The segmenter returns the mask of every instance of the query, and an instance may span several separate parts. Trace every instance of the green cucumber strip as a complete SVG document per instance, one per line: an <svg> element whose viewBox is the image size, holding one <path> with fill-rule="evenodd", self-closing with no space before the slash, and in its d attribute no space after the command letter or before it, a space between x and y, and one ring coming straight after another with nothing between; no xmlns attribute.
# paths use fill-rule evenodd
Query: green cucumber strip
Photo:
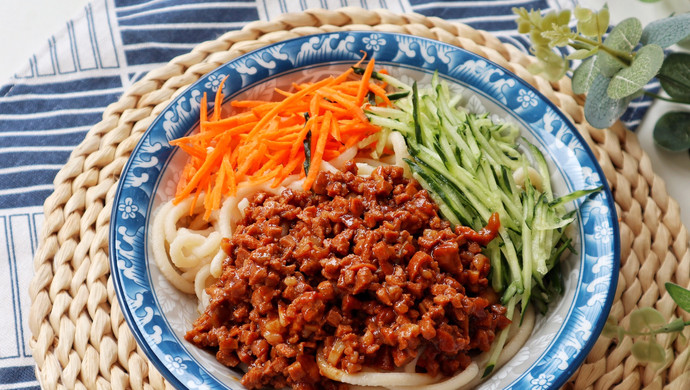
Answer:
<svg viewBox="0 0 690 390"><path fill-rule="evenodd" d="M419 119L419 99L418 90L416 82L412 86L413 95L412 93L413 111L412 113L414 122L414 134L416 142L423 142L421 135L421 127Z"/></svg>
<svg viewBox="0 0 690 390"><path fill-rule="evenodd" d="M483 378L489 375L493 370L495 366L498 361L499 356L506 342L510 327L506 327L508 328L502 329L492 345L489 354L489 359L486 367L484 371L482 376ZM515 297L510 300L506 306L506 316L512 320L513 316L516 304L516 299Z"/></svg>
<svg viewBox="0 0 690 390"><path fill-rule="evenodd" d="M408 89L409 91L409 86L405 84L397 79L388 75L379 72L373 71L371 77L377 80L382 81L396 88L401 89ZM363 75L365 72L365 68L352 66L354 73L358 75Z"/></svg>
<svg viewBox="0 0 690 390"><path fill-rule="evenodd" d="M452 223L456 224L460 223L468 227L472 220L471 216L457 200L452 197L452 192L444 190L439 182L423 168L412 161L405 159L413 172L414 177L421 183L425 183L433 190L428 192L437 203L444 216Z"/></svg>
<svg viewBox="0 0 690 390"><path fill-rule="evenodd" d="M536 162L537 170L540 175L542 179L542 189L546 196L548 201L553 201L553 194L549 174L548 166L543 154L541 152L536 146L530 143L527 143L530 151Z"/></svg>
<svg viewBox="0 0 690 390"><path fill-rule="evenodd" d="M575 191L569 194L565 195L553 200L550 204L551 207L557 207L565 204L569 202L588 195L601 191L603 188L603 186L601 186L591 189L587 189Z"/></svg>
<svg viewBox="0 0 690 390"><path fill-rule="evenodd" d="M389 94L387 94L387 98L391 101L395 101L406 97L409 96L410 92L411 91L404 91L402 92L397 92Z"/></svg>

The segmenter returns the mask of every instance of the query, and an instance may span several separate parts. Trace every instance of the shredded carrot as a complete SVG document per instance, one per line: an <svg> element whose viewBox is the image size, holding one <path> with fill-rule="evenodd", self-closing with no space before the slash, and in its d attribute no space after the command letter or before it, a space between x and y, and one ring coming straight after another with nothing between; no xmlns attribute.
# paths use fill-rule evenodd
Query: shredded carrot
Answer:
<svg viewBox="0 0 690 390"><path fill-rule="evenodd" d="M220 208L223 196L234 195L238 189L252 184L270 182L272 187L276 187L292 174L304 179L303 189L310 190L324 162L337 157L345 150L375 134L381 129L369 122L362 108L367 93L373 93L382 104L390 105L385 93L384 84L371 78L375 64L373 59L368 62L363 76L356 76L351 68L336 76L309 83L293 84L291 91L275 89L278 101L242 100L230 102L229 107L238 112L224 118L221 110L224 97L222 90L226 80L222 81L215 96L213 113L209 115L207 95L201 97L200 132L171 141L189 156L178 183L174 202L178 203L189 196L193 197L190 213L194 210L201 194L207 194L203 199L204 218L208 219L213 211ZM305 145L310 134L311 157L308 165L309 171L305 172Z"/></svg>
<svg viewBox="0 0 690 390"><path fill-rule="evenodd" d="M360 107L364 100L366 93L369 89L369 81L373 72L374 66L374 59L372 58L369 62L367 66L363 75L361 84L360 84L356 99L357 106L358 104Z"/></svg>
<svg viewBox="0 0 690 390"><path fill-rule="evenodd" d="M226 76L220 83L217 90L215 100L214 111L212 119L213 121L217 121L220 119L221 115L221 108L223 99L223 95L222 90L224 86L225 81L226 81L228 76Z"/></svg>
<svg viewBox="0 0 690 390"><path fill-rule="evenodd" d="M332 113L328 110L319 130L318 141L312 157L309 171L303 185L305 191L310 189L319 171L329 133L328 129L332 119Z"/></svg>

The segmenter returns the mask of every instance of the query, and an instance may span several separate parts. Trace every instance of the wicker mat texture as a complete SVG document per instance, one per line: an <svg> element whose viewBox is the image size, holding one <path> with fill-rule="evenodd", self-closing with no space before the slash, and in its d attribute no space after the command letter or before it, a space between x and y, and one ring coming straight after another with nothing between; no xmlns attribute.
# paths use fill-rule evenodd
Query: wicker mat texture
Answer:
<svg viewBox="0 0 690 390"><path fill-rule="evenodd" d="M573 95L568 77L555 84L533 75L525 69L532 59L514 47L502 43L494 36L467 26L416 14L394 14L389 12L346 8L335 11L317 10L285 15L276 21L251 23L241 30L229 32L215 40L202 43L190 52L153 71L126 91L121 98L106 109L102 121L92 128L56 176L54 193L44 202L45 220L34 263L35 273L30 288L32 303L30 319L31 343L40 382L45 389L152 389L172 388L148 361L136 343L120 311L110 276L108 253L111 208L118 178L136 143L153 120L174 97L203 75L224 63L250 51L281 40L317 33L350 30L372 30L405 33L439 40L472 51L510 70L537 88L569 117L594 151L614 194L620 223L621 245L621 269L616 298L611 313L620 323L627 324L629 314L635 307L654 306L668 319L675 315L690 317L678 309L662 286L669 280L690 287L690 254L688 250L688 232L679 219L679 205L667 195L664 182L653 172L649 158L641 148L636 136L619 124L607 130L594 129L585 122L582 97ZM664 367L641 365L631 354L631 341L626 337L621 343L601 336L583 365L564 387L580 389L635 389L690 388L690 372L686 369L690 352L687 339L670 341L667 351L676 357Z"/></svg>

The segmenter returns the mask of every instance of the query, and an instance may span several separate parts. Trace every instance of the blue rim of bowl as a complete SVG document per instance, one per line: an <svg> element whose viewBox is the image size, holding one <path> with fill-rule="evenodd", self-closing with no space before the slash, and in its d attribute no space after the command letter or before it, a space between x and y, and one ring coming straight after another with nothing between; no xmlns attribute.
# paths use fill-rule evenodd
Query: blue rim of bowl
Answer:
<svg viewBox="0 0 690 390"><path fill-rule="evenodd" d="M122 250L118 250L118 228L128 229L123 225L127 218L119 218L127 209L127 200L133 205L132 197L122 202L123 195L129 188L127 184L132 175L136 159L142 150L153 145L152 138L155 134L158 143L165 141L166 135L162 123L171 119L180 119L187 132L192 130L198 121L191 115L184 119L185 109L198 118L198 101L194 107L194 93L203 90L211 93L214 82L219 81L223 72L234 68L246 66L252 62L259 64L269 55L281 55L290 57L280 50L299 52L299 45L310 45L323 48L328 44L338 43L335 48L320 54L326 57L326 61L317 56L311 59L302 59L303 63L271 73L270 69L260 67L256 69L266 71L269 75L248 76L246 83L243 76L234 79L241 79L241 86L231 85L235 80L229 78L225 88L226 101L235 94L265 80L268 76L275 77L297 69L325 63L340 62L354 63L360 59L361 51L352 49L343 52L343 45L362 49L379 61L395 63L403 49L398 48L395 58L376 47L386 45L391 38L400 46L403 41L407 50L420 49L419 56L423 61L412 65L405 63L409 67L427 73L436 69L428 61L431 57L424 56L437 55L431 61L442 60L453 54L462 58L458 66L468 61L477 61L485 63L487 70L502 72L507 78L515 81L521 90L531 92L547 110L553 113L561 123L561 132L569 137L565 142L569 145L578 145L578 153L585 153L578 157L579 162L583 158L593 170L604 190L596 195L608 209L609 213L606 221L610 222L610 231L607 236L613 239L612 247L607 254L611 259L609 278L602 281L608 288L598 294L605 294L605 299L601 304L601 308L583 345L567 363L567 367L557 371L557 377L551 377L544 389L561 387L582 363L596 341L604 325L613 302L618 279L620 251L620 243L616 212L612 194L606 181L605 176L593 153L579 132L557 107L536 89L503 67L466 50L437 41L403 34L365 31L351 31L320 34L296 38L272 44L243 55L217 68L191 85L168 105L148 128L133 151L122 172L114 199L113 208L111 212L110 237L110 264L115 290L124 316L137 342L148 358L167 380L180 389L188 386L181 380L197 379L199 376L177 375L161 360L160 348L156 347L158 354L143 334L145 325L138 322L133 312L140 308L134 308L128 303L123 279L125 271L118 265L118 261L129 262L132 267L137 267L135 259L124 256ZM133 217L144 224L133 223L138 227L134 237L143 233L143 238L140 247L133 247L132 251L143 250L143 258L146 258L147 223L157 184L167 163L174 153L171 147L163 159L162 167L155 178L154 190L140 203L146 205L145 212ZM520 388L530 383L524 381L526 375L551 353L555 352L554 348L562 337L568 321L564 321L555 337L536 361L530 365L529 369L512 382L511 387ZM152 296L153 303L157 305L157 299L150 289L150 275L147 262L143 261L135 271L143 271L145 275L139 275L139 281L149 281L148 285L142 286L145 291L147 286ZM575 294L566 318L570 318L573 312L573 308L581 292L584 262L581 262ZM228 388L208 373L204 367L198 367L200 375L211 381L208 385L214 385L210 388ZM456 80L462 85L468 85L467 81L461 81L451 74L455 70L451 68L446 72L440 72L443 76ZM490 92L483 91L486 97L500 104L499 99ZM534 128L535 124L529 125L523 121L534 134L540 130ZM518 117L533 115L523 109ZM181 352L194 361L188 354L184 346L180 346ZM165 322L159 325L167 326L166 330L170 333L169 324ZM577 210L582 221L581 210ZM502 104L509 112L511 109ZM559 134L553 134L557 139Z"/></svg>

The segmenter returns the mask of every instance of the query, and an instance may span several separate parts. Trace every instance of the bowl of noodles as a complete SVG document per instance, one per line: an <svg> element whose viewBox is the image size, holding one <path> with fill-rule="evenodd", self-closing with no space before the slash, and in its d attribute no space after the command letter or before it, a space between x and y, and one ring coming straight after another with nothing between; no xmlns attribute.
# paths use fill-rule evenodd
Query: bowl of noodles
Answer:
<svg viewBox="0 0 690 390"><path fill-rule="evenodd" d="M604 326L616 288L620 250L614 201L595 157L573 125L538 91L500 66L462 49L420 37L380 32L340 32L303 37L270 45L238 58L209 73L176 97L143 135L121 175L112 212L110 257L114 286L126 320L142 350L165 378L178 388L231 389L258 388L381 388L396 389L519 388L558 389L578 369Z"/></svg>

